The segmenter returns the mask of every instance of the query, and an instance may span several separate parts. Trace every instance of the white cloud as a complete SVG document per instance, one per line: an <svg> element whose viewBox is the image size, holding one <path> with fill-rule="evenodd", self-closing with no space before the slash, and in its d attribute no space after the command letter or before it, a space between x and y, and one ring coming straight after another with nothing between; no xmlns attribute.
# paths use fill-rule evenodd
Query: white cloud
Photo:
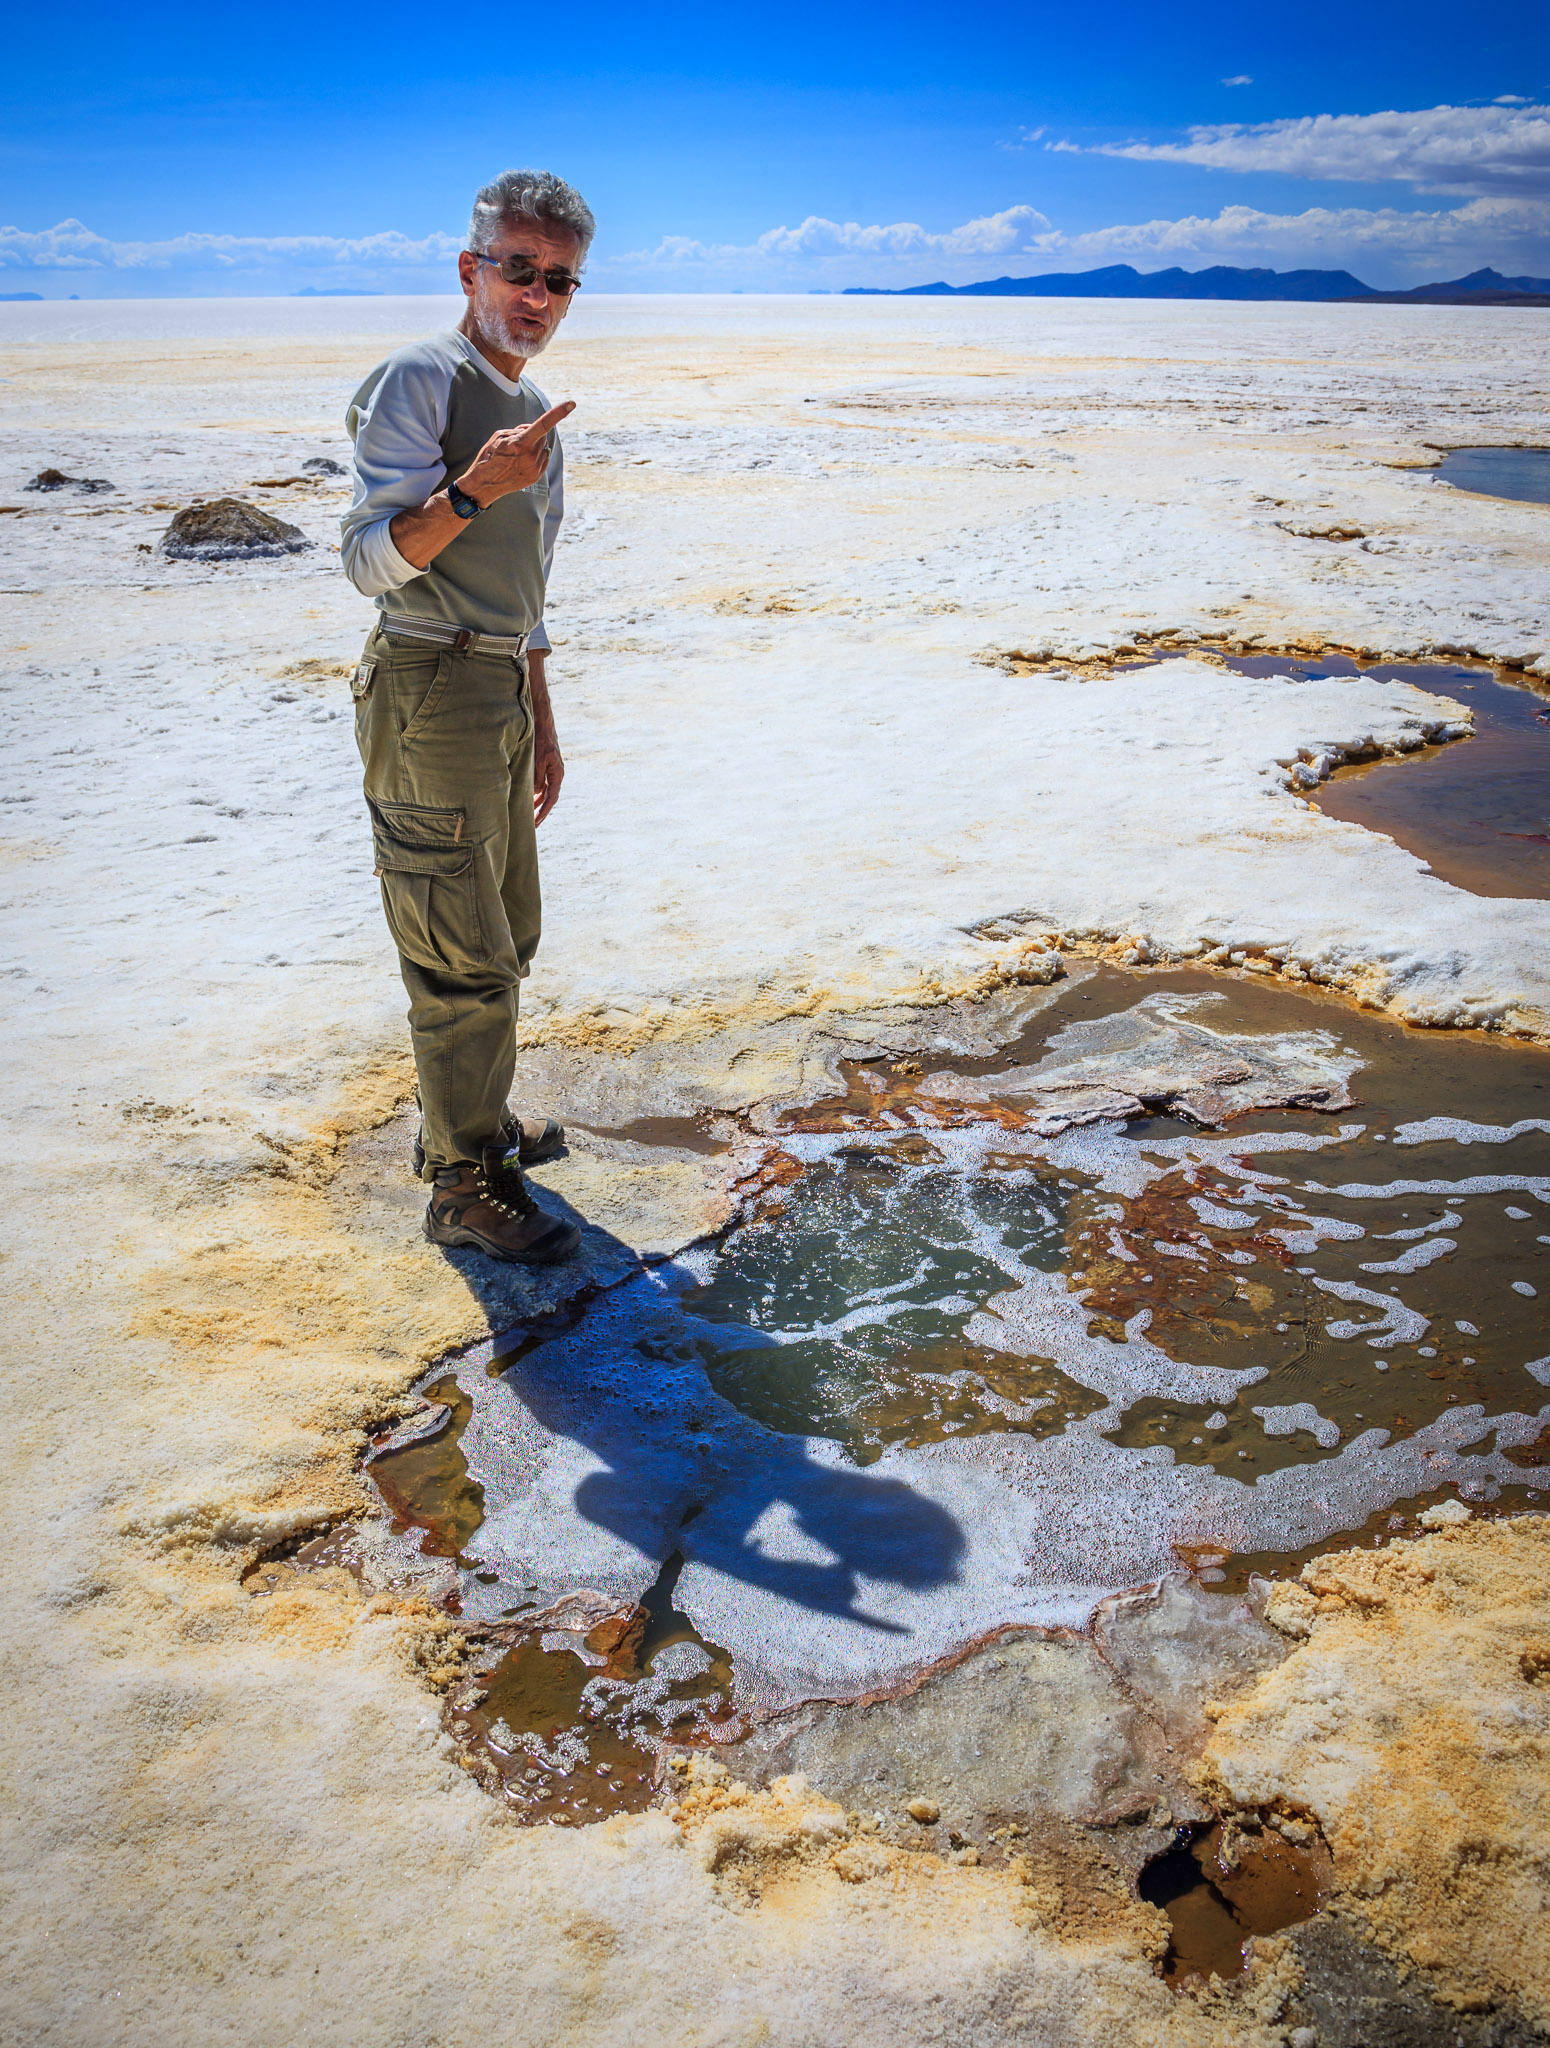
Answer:
<svg viewBox="0 0 1550 2048"><path fill-rule="evenodd" d="M1098 144L1094 153L1153 162L1190 164L1243 173L1270 172L1323 180L1408 182L1429 190L1479 195L1550 188L1550 106L1497 104L1485 107L1440 107L1412 112L1389 111L1363 115L1316 115L1255 125L1233 124L1192 128L1187 143Z"/></svg>
<svg viewBox="0 0 1550 2048"><path fill-rule="evenodd" d="M1238 87L1251 85L1255 82L1251 76L1241 74L1223 78L1220 82L1224 87Z"/></svg>
<svg viewBox="0 0 1550 2048"><path fill-rule="evenodd" d="M298 270L425 267L450 263L462 245L460 238L438 232L416 240L395 230L351 240L324 236L244 237L192 233L161 241L112 241L71 218L41 232L27 232L13 226L0 227L0 267L86 272L115 271L175 271Z"/></svg>
<svg viewBox="0 0 1550 2048"><path fill-rule="evenodd" d="M1284 214L1231 204L1214 215L1159 218L1067 233L1031 205L1019 204L939 231L914 222L864 224L811 215L796 226L776 226L746 244L710 243L683 236L667 236L654 248L597 260L593 279L598 290L792 290L978 281L1004 273L1031 275L1129 262L1141 269L1229 264L1352 269L1368 283L1417 282L1490 264L1515 272L1550 272L1550 198L1526 193L1433 209L1316 207ZM395 291L449 289L458 239L445 233L413 238L395 231L354 239L320 236L239 237L190 234L158 241L113 241L70 219L38 234L0 227L0 269L57 278L59 287L117 277L120 292L270 290L333 282Z"/></svg>
<svg viewBox="0 0 1550 2048"><path fill-rule="evenodd" d="M1055 228L1031 206L1014 207L938 234L913 223L866 226L811 217L796 228L776 227L748 244L712 244L671 236L656 247L598 263L599 283L617 289L702 289L915 284L939 277L956 284L980 280L1006 269L1019 276L1131 262L1141 269L1225 263L1276 267L1352 268L1368 283L1420 281L1485 265L1511 262L1513 248L1526 252L1518 267L1542 271L1550 244L1550 201L1528 196L1474 200L1452 208L1412 210L1316 207L1282 215L1242 205L1225 206L1216 215L1157 219L1070 233Z"/></svg>
<svg viewBox="0 0 1550 2048"><path fill-rule="evenodd" d="M1152 258L1168 265L1195 259L1242 264L1268 260L1286 267L1349 267L1368 254L1426 262L1456 261L1461 251L1482 263L1502 256L1506 246L1550 238L1550 202L1527 198L1476 200L1457 208L1421 212L1396 209L1312 208L1293 214L1273 214L1244 206L1226 206L1216 216L1161 219L1067 235L1053 230L1034 239L1037 255L1093 264Z"/></svg>
<svg viewBox="0 0 1550 2048"><path fill-rule="evenodd" d="M976 256L1016 253L1031 247L1033 234L1050 226L1046 216L1030 206L1018 205L938 234L908 222L872 225L837 222L811 215L795 228L783 226L768 230L750 245L709 244L681 236L666 236L654 250L635 252L612 260L618 265L642 265L689 269L696 266L765 265L837 258L912 258L922 256Z"/></svg>

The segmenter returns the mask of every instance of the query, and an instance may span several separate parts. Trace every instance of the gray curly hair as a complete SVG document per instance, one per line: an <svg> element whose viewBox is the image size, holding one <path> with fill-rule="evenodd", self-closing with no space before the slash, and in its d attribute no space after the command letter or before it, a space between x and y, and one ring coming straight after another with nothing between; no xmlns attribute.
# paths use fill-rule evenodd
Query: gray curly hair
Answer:
<svg viewBox="0 0 1550 2048"><path fill-rule="evenodd" d="M475 253L487 253L503 222L518 218L556 224L572 232L579 241L578 267L583 262L595 232L595 218L578 191L551 172L530 169L507 170L479 190L473 203L467 247Z"/></svg>

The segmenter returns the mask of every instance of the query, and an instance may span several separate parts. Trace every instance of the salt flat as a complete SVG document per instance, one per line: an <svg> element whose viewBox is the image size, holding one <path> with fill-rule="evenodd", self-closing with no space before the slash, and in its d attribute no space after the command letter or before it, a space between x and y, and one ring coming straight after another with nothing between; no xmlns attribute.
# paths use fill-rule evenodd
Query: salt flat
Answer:
<svg viewBox="0 0 1550 2048"><path fill-rule="evenodd" d="M27 1336L12 1383L8 1779L29 1825L27 1916L8 1925L19 2039L297 2039L463 2039L464 2012L522 2001L527 2039L569 2039L605 2021L623 2039L930 2039L945 2004L961 2035L1028 1993L1029 1938L996 1889L964 1870L890 1918L795 1894L789 1911L737 1918L659 1819L559 1839L515 1834L439 1751L434 1706L403 1652L435 1662L439 1623L324 1589L261 1609L238 1584L254 1545L359 1505L351 1460L424 1363L541 1297L519 1280L478 1294L415 1238L413 1202L357 1204L339 1170L406 1094L401 995L374 891L344 680L370 616L337 569L337 490L294 480L310 455L342 458L345 397L386 349L451 318L449 302L375 301L0 307L7 763L11 1328ZM1550 909L1467 896L1384 839L1309 811L1297 793L1342 754L1460 730L1461 707L1402 684L1237 678L1200 659L1105 674L1095 658L1148 635L1543 661L1545 507L1470 497L1431 480L1432 444L1532 439L1544 412L1544 330L1530 315L1436 308L582 298L539 382L579 405L567 435L571 513L551 595L552 681L570 775L543 842L548 934L526 997L533 1082L609 1115L753 1104L802 1080L831 1025L852 1037L1003 990L1038 941L1144 960L1245 954L1267 973L1324 981L1417 1021L1550 1036ZM1098 1960L1041 1948L1036 2039L1101 2039L1121 2008L1160 2039L1274 2039L1250 2013L1221 2023L1176 2006L1118 1935ZM609 1228L593 1264L684 1243L727 1213L714 1175L585 1149L549 1182ZM233 491L262 500L318 544L293 559L192 568L153 551L174 507ZM21 488L45 464L120 487L92 498ZM455 1927L459 1967L426 1969L422 1929Z"/></svg>

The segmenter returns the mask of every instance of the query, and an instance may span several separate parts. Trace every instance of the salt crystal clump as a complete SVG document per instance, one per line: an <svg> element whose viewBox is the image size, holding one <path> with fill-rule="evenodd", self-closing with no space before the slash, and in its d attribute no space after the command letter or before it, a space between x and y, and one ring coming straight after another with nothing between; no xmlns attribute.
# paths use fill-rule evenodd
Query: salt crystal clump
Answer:
<svg viewBox="0 0 1550 2048"><path fill-rule="evenodd" d="M1472 1520L1472 1511L1461 1500L1450 1498L1423 1511L1418 1518L1419 1525L1429 1530L1438 1530L1457 1526Z"/></svg>
<svg viewBox="0 0 1550 2048"><path fill-rule="evenodd" d="M1275 1582L1266 1597L1263 1610L1265 1621L1283 1635L1299 1638L1308 1637L1317 1608L1315 1597L1304 1587L1294 1582Z"/></svg>

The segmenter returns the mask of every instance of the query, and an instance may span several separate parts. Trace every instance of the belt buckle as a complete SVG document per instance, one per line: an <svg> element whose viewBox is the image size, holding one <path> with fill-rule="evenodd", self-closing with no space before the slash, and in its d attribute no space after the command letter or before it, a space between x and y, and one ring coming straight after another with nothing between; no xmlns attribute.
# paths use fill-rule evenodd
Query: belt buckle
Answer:
<svg viewBox="0 0 1550 2048"><path fill-rule="evenodd" d="M460 652L468 651L477 636L468 629L460 629L455 633L452 643L454 650Z"/></svg>

